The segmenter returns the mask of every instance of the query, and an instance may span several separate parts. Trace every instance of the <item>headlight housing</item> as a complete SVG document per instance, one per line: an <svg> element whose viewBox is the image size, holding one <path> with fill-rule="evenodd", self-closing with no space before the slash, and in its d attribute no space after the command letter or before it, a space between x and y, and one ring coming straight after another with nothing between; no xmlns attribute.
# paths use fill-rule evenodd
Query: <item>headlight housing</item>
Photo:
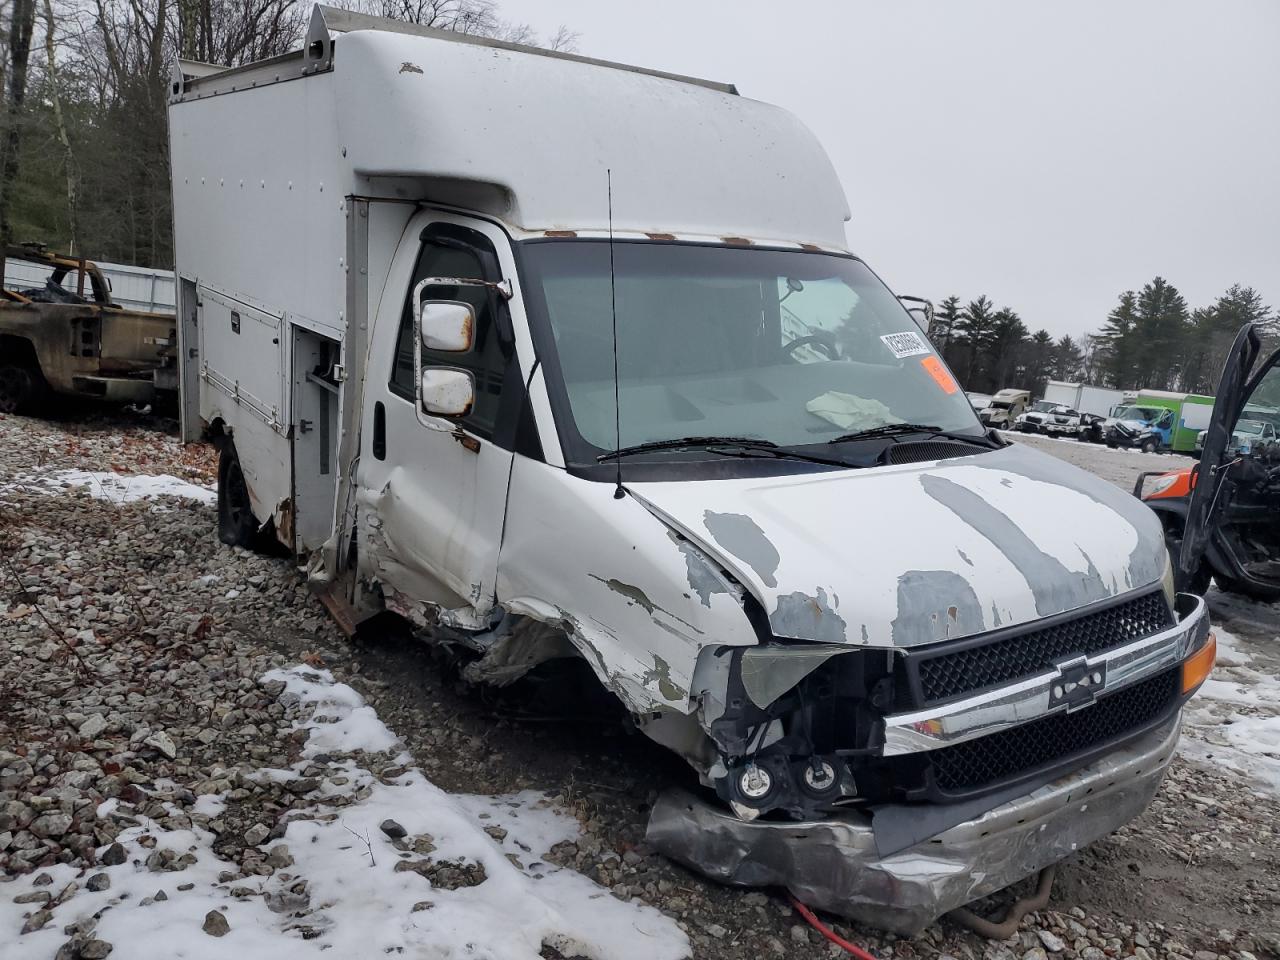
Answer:
<svg viewBox="0 0 1280 960"><path fill-rule="evenodd" d="M1148 497L1161 495L1176 483L1177 483L1181 475L1180 473L1169 473L1155 478L1145 490L1145 495Z"/></svg>

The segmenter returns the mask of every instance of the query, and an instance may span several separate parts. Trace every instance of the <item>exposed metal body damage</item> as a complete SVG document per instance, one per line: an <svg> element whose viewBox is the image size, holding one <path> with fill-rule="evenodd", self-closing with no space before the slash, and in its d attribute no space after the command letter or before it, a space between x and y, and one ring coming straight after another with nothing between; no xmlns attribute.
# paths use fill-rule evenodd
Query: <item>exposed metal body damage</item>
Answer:
<svg viewBox="0 0 1280 960"><path fill-rule="evenodd" d="M646 840L668 857L726 883L747 887L782 886L806 903L871 926L916 936L941 915L1011 884L1109 834L1144 810L1158 788L1178 742L1179 718L1175 718L1159 729L1087 767L943 831L928 841L882 856L877 846L875 817L855 812L808 822L745 822L688 794L672 793L661 796L651 815Z"/></svg>

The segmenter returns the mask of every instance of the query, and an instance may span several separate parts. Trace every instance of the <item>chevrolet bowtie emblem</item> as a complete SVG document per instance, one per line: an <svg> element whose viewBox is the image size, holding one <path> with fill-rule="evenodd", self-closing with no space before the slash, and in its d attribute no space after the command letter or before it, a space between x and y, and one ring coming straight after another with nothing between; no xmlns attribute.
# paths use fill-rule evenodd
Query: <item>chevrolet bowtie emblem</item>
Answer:
<svg viewBox="0 0 1280 960"><path fill-rule="evenodd" d="M1065 705L1068 712L1080 709L1094 703L1096 696L1102 692L1106 684L1106 666L1104 661L1092 665L1087 658L1082 656L1054 664L1059 676L1051 687L1049 704L1051 708Z"/></svg>

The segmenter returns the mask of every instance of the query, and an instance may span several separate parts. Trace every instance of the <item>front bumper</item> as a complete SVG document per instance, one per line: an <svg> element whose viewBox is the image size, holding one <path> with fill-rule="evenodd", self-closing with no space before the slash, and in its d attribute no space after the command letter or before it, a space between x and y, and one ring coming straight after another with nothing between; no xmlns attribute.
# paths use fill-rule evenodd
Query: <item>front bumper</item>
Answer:
<svg viewBox="0 0 1280 960"><path fill-rule="evenodd" d="M722 882L739 886L783 886L805 903L870 926L908 935L918 934L941 915L1005 887L1107 835L1142 812L1151 801L1174 754L1181 726L1181 710L1159 727L1071 773L889 857L879 857L870 816L858 812L813 822L741 821L728 812L680 790L662 795L651 812L647 841L666 856Z"/></svg>

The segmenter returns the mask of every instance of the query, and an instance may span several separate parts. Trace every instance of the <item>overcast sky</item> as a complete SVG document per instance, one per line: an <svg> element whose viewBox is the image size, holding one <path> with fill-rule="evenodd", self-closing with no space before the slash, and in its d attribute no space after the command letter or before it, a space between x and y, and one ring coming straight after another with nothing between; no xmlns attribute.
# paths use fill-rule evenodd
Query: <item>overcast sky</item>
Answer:
<svg viewBox="0 0 1280 960"><path fill-rule="evenodd" d="M1207 304L1233 282L1250 285L1280 309L1280 0L1061 0L1055 3L1021 0L643 0L500 0L503 17L528 23L546 37L561 23L580 33L579 53L738 84L741 93L794 111L826 145L846 189L853 216L847 228L851 246L899 293L968 299L983 293L1019 312L1030 328L1077 335L1098 328L1120 293L1161 274L1180 289L1192 307Z"/></svg>

